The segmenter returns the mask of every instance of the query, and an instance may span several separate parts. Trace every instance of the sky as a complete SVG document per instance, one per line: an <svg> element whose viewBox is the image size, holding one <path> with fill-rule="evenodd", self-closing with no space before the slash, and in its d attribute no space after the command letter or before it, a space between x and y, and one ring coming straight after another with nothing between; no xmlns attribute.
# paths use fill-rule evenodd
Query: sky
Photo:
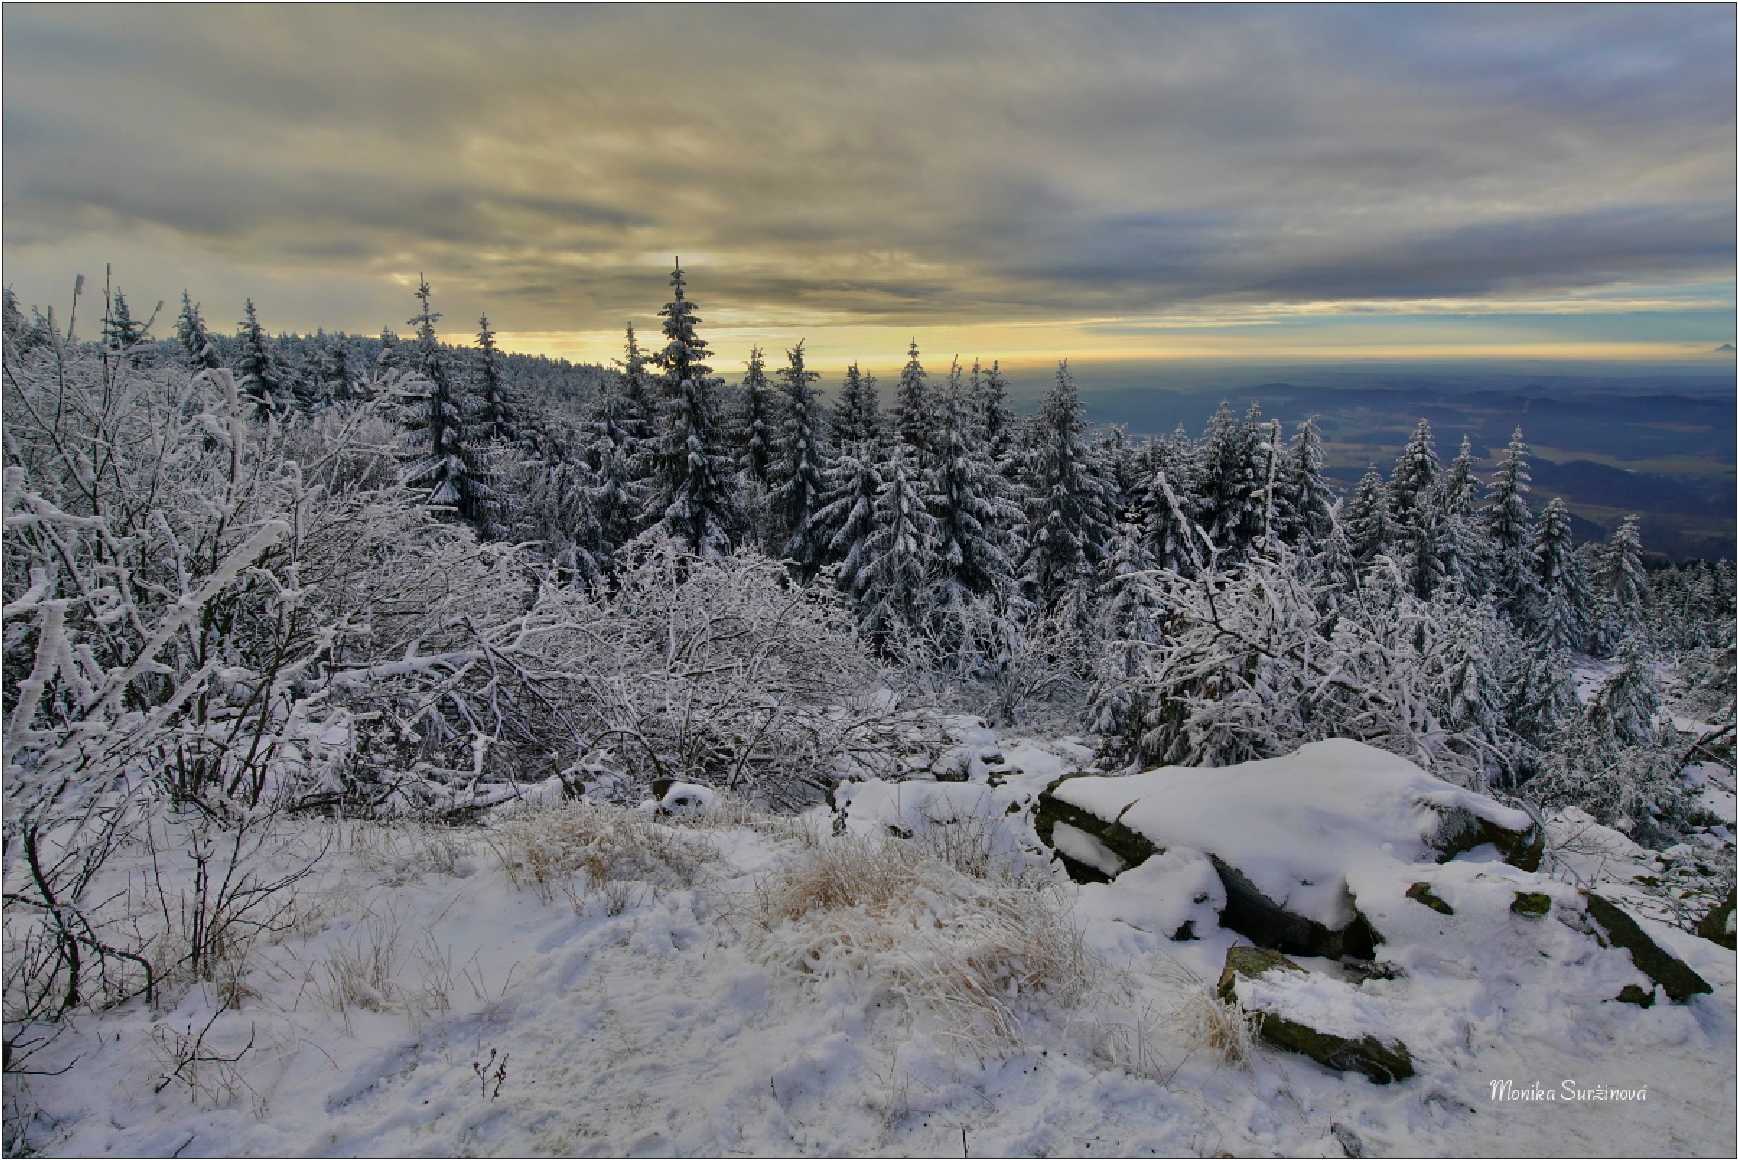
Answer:
<svg viewBox="0 0 1738 1160"><path fill-rule="evenodd" d="M423 273L456 341L485 309L507 348L598 361L618 354L624 322L652 332L678 254L723 371L737 370L751 343L778 353L803 338L812 366L897 365L914 337L934 362L956 353L1019 364L1053 360L1704 360L1735 335L1734 8L1730 5L1414 7L976 6L86 6L9 3L0 12L0 276L27 303L66 305L76 272L101 280L105 262L138 309L189 290L215 326L230 327L250 294L269 330L403 330Z"/></svg>

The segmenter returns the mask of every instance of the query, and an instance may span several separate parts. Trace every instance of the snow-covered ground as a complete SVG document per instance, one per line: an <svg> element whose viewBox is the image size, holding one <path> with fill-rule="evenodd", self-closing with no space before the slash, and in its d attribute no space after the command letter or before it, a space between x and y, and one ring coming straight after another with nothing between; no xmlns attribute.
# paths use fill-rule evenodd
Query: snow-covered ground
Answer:
<svg viewBox="0 0 1738 1160"><path fill-rule="evenodd" d="M240 983L183 986L154 1011L141 1002L78 1022L32 1064L69 1071L8 1084L14 1109L33 1109L31 1144L62 1155L1261 1154L1341 1156L1354 1135L1368 1155L1731 1155L1734 1150L1734 955L1645 917L1646 930L1714 985L1714 995L1645 1009L1608 1000L1610 962L1567 925L1539 935L1479 893L1522 872L1472 859L1435 867L1432 881L1463 921L1436 952L1407 960L1409 980L1373 981L1354 992L1412 1046L1419 1074L1386 1087L1259 1046L1240 1062L1208 1042L1222 1010L1209 993L1233 936L1195 904L1197 941L1174 943L1180 882L1192 900L1201 867L1183 856L1155 861L1107 885L1076 886L1028 848L1022 805L1089 754L1080 743L995 733L957 720L963 782L864 784L841 791L842 825L826 810L779 820L723 804L685 820L573 806L462 830L301 821L283 824L269 855L288 869L325 851L298 891L293 924L254 947ZM1572 893L1571 871L1633 879L1651 855L1582 826L1606 845L1583 842L1550 889ZM1636 1102L1494 1101L1492 1083L1515 1087L1647 1089ZM173 1075L179 1038L199 1033L228 993L237 999L206 1035L200 1061ZM1434 923L1437 915L1407 902L1404 923ZM1527 961L1540 946L1563 959ZM889 822L914 836L887 840Z"/></svg>

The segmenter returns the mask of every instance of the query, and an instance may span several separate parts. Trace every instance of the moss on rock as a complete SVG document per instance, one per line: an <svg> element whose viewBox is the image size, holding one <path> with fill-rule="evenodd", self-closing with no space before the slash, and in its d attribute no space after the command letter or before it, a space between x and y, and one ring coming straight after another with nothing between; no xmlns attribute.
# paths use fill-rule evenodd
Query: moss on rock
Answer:
<svg viewBox="0 0 1738 1160"><path fill-rule="evenodd" d="M1351 1038L1328 1033L1270 1011L1258 1013L1257 1036L1275 1048L1302 1054L1333 1070L1359 1072L1380 1085L1413 1076L1415 1071L1408 1048L1398 1040L1383 1041L1372 1035ZM1303 968L1279 953L1252 946L1230 947L1216 991L1224 1002L1236 1002L1238 978L1255 979L1274 972L1303 972Z"/></svg>
<svg viewBox="0 0 1738 1160"><path fill-rule="evenodd" d="M1428 883L1414 882L1407 888L1406 897L1444 915L1451 916L1455 913L1452 907L1432 890Z"/></svg>
<svg viewBox="0 0 1738 1160"><path fill-rule="evenodd" d="M1628 950L1637 968L1661 987L1674 1002L1684 1003L1697 994L1712 993L1712 987L1686 964L1660 947L1630 916L1610 901L1596 894L1588 894L1587 912L1605 933L1611 944Z"/></svg>

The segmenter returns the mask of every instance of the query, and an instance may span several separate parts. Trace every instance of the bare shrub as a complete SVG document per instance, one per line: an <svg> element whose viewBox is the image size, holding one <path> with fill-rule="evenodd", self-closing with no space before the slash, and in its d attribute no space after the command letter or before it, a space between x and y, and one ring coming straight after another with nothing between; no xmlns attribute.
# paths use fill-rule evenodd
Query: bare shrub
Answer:
<svg viewBox="0 0 1738 1160"><path fill-rule="evenodd" d="M255 1045L255 1029L250 1025L247 1042L238 1049L226 1054L206 1042L214 1027L227 1008L219 1006L202 1026L192 1019L182 1030L163 1022L153 1028L150 1037L152 1048L164 1069L152 1089L159 1094L176 1083L187 1089L191 1102L218 1107L232 1105L244 1089L257 1097L237 1066Z"/></svg>
<svg viewBox="0 0 1738 1160"><path fill-rule="evenodd" d="M272 867L289 851L277 830L278 810L266 809L224 820L198 814L190 821L171 818L161 831L153 824L144 830L150 857L149 886L163 924L153 950L163 976L205 982L224 980L231 993L238 995L254 947L263 938L284 934L296 926L296 886L312 873L327 849L324 844L311 853L297 852L292 866L277 873ZM164 861L178 847L185 860L180 872ZM174 830L185 826L178 842Z"/></svg>

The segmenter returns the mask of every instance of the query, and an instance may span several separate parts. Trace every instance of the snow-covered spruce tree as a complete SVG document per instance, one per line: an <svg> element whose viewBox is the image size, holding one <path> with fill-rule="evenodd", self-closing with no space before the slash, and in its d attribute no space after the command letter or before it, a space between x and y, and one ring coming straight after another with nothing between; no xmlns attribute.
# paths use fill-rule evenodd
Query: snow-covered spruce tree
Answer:
<svg viewBox="0 0 1738 1160"><path fill-rule="evenodd" d="M1323 471L1325 456L1320 432L1313 417L1302 422L1292 437L1284 465L1280 485L1286 521L1281 530L1288 543L1318 543L1333 527L1332 507L1335 501L1332 489Z"/></svg>
<svg viewBox="0 0 1738 1160"><path fill-rule="evenodd" d="M1505 720L1505 699L1502 677L1504 662L1520 648L1520 643L1490 602L1475 603L1458 595L1434 603L1445 641L1440 660L1441 678L1436 684L1435 713L1449 732L1445 743L1458 752L1493 785L1509 782L1512 739Z"/></svg>
<svg viewBox="0 0 1738 1160"><path fill-rule="evenodd" d="M1034 431L1036 440L1029 467L1030 491L1027 501L1026 555L1021 564L1022 582L1030 589L1035 605L1046 614L1053 610L1072 586L1094 583L1094 571L1105 557L1112 529L1104 488L1085 442L1083 413L1077 389L1065 359L1058 366L1055 384L1047 396Z"/></svg>
<svg viewBox="0 0 1738 1160"><path fill-rule="evenodd" d="M638 533L640 513L644 510L647 485L641 474L644 452L641 440L633 434L634 415L622 384L607 384L590 428L590 443L585 458L590 471L589 490L584 499L596 524L598 569L607 571L619 550Z"/></svg>
<svg viewBox="0 0 1738 1160"><path fill-rule="evenodd" d="M1618 651L1616 669L1597 691L1587 710L1588 719L1595 728L1621 745L1651 744L1659 738L1655 719L1660 709L1661 701L1652 658L1637 636L1631 635L1624 640Z"/></svg>
<svg viewBox="0 0 1738 1160"><path fill-rule="evenodd" d="M188 293L185 289L182 296L182 307L177 320L177 338L183 349L188 367L194 371L219 367L221 363L210 337L198 304L192 302Z"/></svg>
<svg viewBox="0 0 1738 1160"><path fill-rule="evenodd" d="M239 324L240 351L236 366L239 390L254 401L256 417L263 419L282 411L289 405L290 387L277 355L259 322L253 300L247 297L244 306L244 318Z"/></svg>
<svg viewBox="0 0 1738 1160"><path fill-rule="evenodd" d="M485 314L480 317L477 343L479 355L478 360L477 406L469 424L475 437L484 441L516 442L520 435L518 417L504 380L499 349L495 341L496 335Z"/></svg>
<svg viewBox="0 0 1738 1160"><path fill-rule="evenodd" d="M839 561L837 576L838 587L854 600L868 583L867 569L872 559L868 542L875 529L875 508L883 483L875 447L872 443L860 442L848 447L832 462L825 479L825 504L816 513L813 521L819 535L825 537L828 558Z"/></svg>
<svg viewBox="0 0 1738 1160"><path fill-rule="evenodd" d="M863 544L863 553L856 570L853 591L860 625L867 638L884 647L921 625L928 617L931 589L936 572L935 542L937 529L921 485L921 474L912 467L908 450L897 449L889 463L873 509L873 527Z"/></svg>
<svg viewBox="0 0 1738 1160"><path fill-rule="evenodd" d="M354 378L351 367L349 345L344 334L339 334L331 339L321 352L318 367L318 377L324 397L331 400L342 402L350 400L354 395Z"/></svg>
<svg viewBox="0 0 1738 1160"><path fill-rule="evenodd" d="M1389 553L1393 546L1393 528L1390 516L1387 488L1377 467L1372 464L1360 480L1351 497L1345 512L1344 523L1353 552L1360 561L1366 562L1380 555Z"/></svg>
<svg viewBox="0 0 1738 1160"><path fill-rule="evenodd" d="M626 324L624 358L616 362L621 374L620 389L623 405L622 420L637 444L650 439L654 431L657 412L651 373L647 371L647 360L639 346L633 323Z"/></svg>
<svg viewBox="0 0 1738 1160"><path fill-rule="evenodd" d="M1394 547L1405 576L1413 591L1421 599L1429 600L1449 578L1444 558L1447 551L1454 550L1433 497L1427 497L1426 502L1413 508L1406 521L1395 526Z"/></svg>
<svg viewBox="0 0 1738 1160"><path fill-rule="evenodd" d="M513 541L535 544L549 568L548 577L559 585L589 586L606 575L615 556L623 546L621 522L632 519L633 510L623 511L626 495L609 493L616 481L603 478L587 457L559 450L547 456L520 456L504 474L512 501L505 506ZM589 450L594 454L610 455L606 436L598 436ZM607 516L616 525L606 530L603 517ZM496 444L503 451L508 445Z"/></svg>
<svg viewBox="0 0 1738 1160"><path fill-rule="evenodd" d="M1682 840L1693 799L1680 769L1679 753L1654 743L1622 745L1588 721L1578 717L1567 721L1553 736L1540 757L1540 772L1521 788L1521 794L1543 813L1572 806L1587 811L1596 821L1625 833L1641 842L1664 847Z"/></svg>
<svg viewBox="0 0 1738 1160"><path fill-rule="evenodd" d="M829 456L823 433L826 418L814 385L820 374L806 369L804 343L800 341L787 351L787 365L779 371L784 402L782 430L774 466L775 489L773 505L782 538L782 555L796 563L800 576L810 578L825 560L826 543L815 517L824 503L825 477Z"/></svg>
<svg viewBox="0 0 1738 1160"><path fill-rule="evenodd" d="M1012 564L1002 548L1000 530L1019 520L1019 510L1004 494L1003 482L988 460L982 444L972 438L971 400L960 392L952 390L941 402L941 425L933 440L933 466L929 474L930 509L935 518L939 600L943 608L970 597L1004 592L1012 578Z"/></svg>
<svg viewBox="0 0 1738 1160"><path fill-rule="evenodd" d="M1258 485L1251 457L1253 447L1249 432L1231 411L1228 404L1222 403L1208 425L1198 456L1196 483L1200 505L1199 518L1203 528L1219 550L1233 557L1240 554L1249 542L1244 538L1248 529L1260 527L1261 515L1256 497Z"/></svg>
<svg viewBox="0 0 1738 1160"><path fill-rule="evenodd" d="M773 480L774 443L778 426L771 385L766 374L763 350L757 345L752 347L740 385L741 411L737 419L738 470L764 488L771 488Z"/></svg>
<svg viewBox="0 0 1738 1160"><path fill-rule="evenodd" d="M1611 628L1621 634L1640 623L1647 595L1647 579L1643 561L1643 550L1638 513L1626 516L1601 553L1594 581L1595 590L1607 603L1612 623Z"/></svg>
<svg viewBox="0 0 1738 1160"><path fill-rule="evenodd" d="M1172 484L1165 467L1160 465L1145 487L1144 517L1140 529L1143 542L1143 555L1151 562L1151 567L1162 568L1186 576L1192 575L1202 563L1206 552L1204 534L1192 518L1188 507Z"/></svg>
<svg viewBox="0 0 1738 1160"><path fill-rule="evenodd" d="M146 325L134 319L122 290L117 286L112 293L102 326L102 339L107 349L114 353L128 352L145 338Z"/></svg>
<svg viewBox="0 0 1738 1160"><path fill-rule="evenodd" d="M1542 603L1535 584L1532 554L1533 540L1533 514L1526 497L1531 488L1528 460L1529 450L1519 427L1500 456L1498 467L1488 486L1483 514L1485 531L1491 547L1489 582L1492 590L1501 596L1505 613L1522 622Z"/></svg>
<svg viewBox="0 0 1738 1160"><path fill-rule="evenodd" d="M1522 747L1513 755L1511 784L1519 784L1538 771L1543 751L1564 721L1581 716L1571 677L1572 668L1561 652L1540 641L1522 641L1513 651L1508 664L1499 676L1502 682L1503 718L1505 726Z"/></svg>
<svg viewBox="0 0 1738 1160"><path fill-rule="evenodd" d="M1579 806L1600 821L1647 841L1665 845L1681 839L1691 793L1682 773L1682 753L1679 744L1665 742L1672 732L1655 723L1661 704L1651 658L1637 635L1627 636L1618 650L1618 667L1595 694L1585 714L1569 714L1543 746L1539 774L1525 785L1524 793L1544 808Z"/></svg>
<svg viewBox="0 0 1738 1160"><path fill-rule="evenodd" d="M389 326L383 327L378 340L379 349L375 359L375 371L378 376L383 376L394 370L403 369L404 365L400 340L394 331Z"/></svg>
<svg viewBox="0 0 1738 1160"><path fill-rule="evenodd" d="M831 428L834 442L841 451L848 451L859 445L877 446L882 436L877 387L874 375L863 373L854 361L846 371L838 402L832 411Z"/></svg>
<svg viewBox="0 0 1738 1160"><path fill-rule="evenodd" d="M1139 474L1139 448L1130 441L1125 428L1120 423L1103 430L1095 441L1093 451L1102 468L1107 507L1116 522L1137 518L1143 506L1145 477Z"/></svg>
<svg viewBox="0 0 1738 1160"><path fill-rule="evenodd" d="M1529 552L1532 545L1532 513L1526 497L1531 488L1531 478L1528 463L1529 450L1521 430L1517 427L1504 451L1487 493L1485 520L1487 531L1501 553Z"/></svg>
<svg viewBox="0 0 1738 1160"><path fill-rule="evenodd" d="M1444 514L1466 516L1473 515L1477 505L1478 480L1475 473L1470 435L1463 435L1456 457L1443 474L1437 496L1439 508Z"/></svg>
<svg viewBox="0 0 1738 1160"><path fill-rule="evenodd" d="M1489 592L1492 572L1492 549L1476 510L1478 481L1474 473L1470 437L1464 435L1457 456L1441 477L1436 492L1434 511L1436 523L1436 554L1443 582L1453 584L1463 593L1477 598Z"/></svg>
<svg viewBox="0 0 1738 1160"><path fill-rule="evenodd" d="M996 359L983 377L981 398L979 408L982 438L991 462L1011 480L1016 474L1016 458L1012 453L1014 442L1014 416L1008 404L1007 380Z"/></svg>
<svg viewBox="0 0 1738 1160"><path fill-rule="evenodd" d="M897 386L894 417L894 426L898 439L910 452L913 458L912 469L920 471L927 467L931 437L935 426L936 414L927 384L927 374L921 361L919 350L915 338L910 341L907 362L901 371Z"/></svg>
<svg viewBox="0 0 1738 1160"><path fill-rule="evenodd" d="M1089 728L1103 738L1101 754L1109 761L1120 765L1136 758L1149 707L1137 680L1148 652L1162 637L1163 610L1151 574L1159 566L1148 552L1145 530L1129 522L1119 525L1106 571L1108 575L1098 594L1098 606L1104 621L1102 634L1106 643L1095 659L1092 685L1087 704Z"/></svg>
<svg viewBox="0 0 1738 1160"><path fill-rule="evenodd" d="M1435 490L1441 471L1433 434L1427 419L1420 418L1408 442L1396 460L1388 484L1390 516L1398 531L1409 529L1424 521L1424 513L1436 503Z"/></svg>
<svg viewBox="0 0 1738 1160"><path fill-rule="evenodd" d="M461 401L452 386L435 325L442 315L432 310L430 285L423 277L415 293L421 309L408 323L417 327L416 378L406 385L405 421L410 451L404 481L422 491L424 503L435 510L448 511L479 527L495 524L494 499L467 446Z"/></svg>
<svg viewBox="0 0 1738 1160"><path fill-rule="evenodd" d="M9 285L0 289L0 336L6 344L15 344L21 342L29 328L28 322L25 318L17 295Z"/></svg>
<svg viewBox="0 0 1738 1160"><path fill-rule="evenodd" d="M694 305L686 296L685 277L678 260L671 275L672 298L660 311L666 343L651 361L660 368L661 424L655 456L648 522L703 559L731 553L739 515L729 488L727 462L715 391L716 383L706 363L708 345L699 335Z"/></svg>
<svg viewBox="0 0 1738 1160"><path fill-rule="evenodd" d="M1578 652L1585 647L1588 624L1589 592L1579 559L1576 554L1567 509L1559 496L1550 501L1540 519L1533 551L1535 604L1529 622L1530 629L1553 648Z"/></svg>

